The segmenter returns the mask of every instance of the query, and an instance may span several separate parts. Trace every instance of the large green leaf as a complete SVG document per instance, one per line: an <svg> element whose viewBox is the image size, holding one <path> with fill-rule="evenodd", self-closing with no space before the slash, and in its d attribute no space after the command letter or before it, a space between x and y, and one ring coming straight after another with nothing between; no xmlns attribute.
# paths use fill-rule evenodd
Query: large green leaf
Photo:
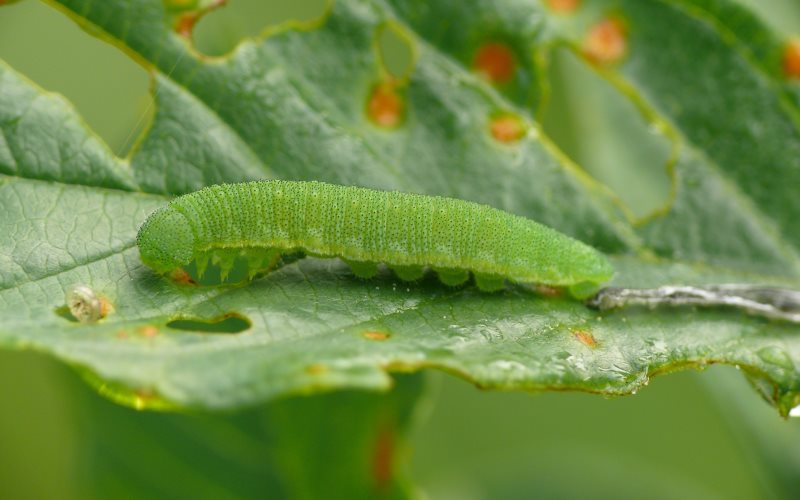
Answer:
<svg viewBox="0 0 800 500"><path fill-rule="evenodd" d="M161 412L136 412L75 389L68 393L80 403L80 420L91 423L84 432L76 459L80 465L75 478L80 488L74 498L261 498L315 499L329 497L333 492L340 498L411 498L403 466L397 467L407 454L403 438L413 420L415 406L422 387L422 375L398 376L395 390L385 394L356 391L345 391L317 396L282 399L247 411L216 414L203 413L186 415Z"/></svg>
<svg viewBox="0 0 800 500"><path fill-rule="evenodd" d="M539 220L614 255L618 285L651 286L668 283L756 282L800 286L797 223L800 209L793 192L800 167L797 107L779 70L755 54L775 55L780 47L754 17L721 1L594 2L568 17L526 0L478 1L468 9L454 1L339 0L320 21L273 30L217 60L201 57L173 29L176 13L157 0L64 1L54 2L88 30L120 46L152 71L157 108L154 121L128 161L116 158L86 129L64 101L47 94L5 66L0 66L0 174L0 344L44 350L78 367L108 395L139 406L172 405L215 408L249 405L285 394L348 388L387 389L392 382L387 372L434 367L456 373L483 386L504 389L575 390L624 395L644 386L651 375L688 366L723 363L740 365L784 414L798 403L800 346L798 326L771 323L730 310L629 311L602 316L567 298L541 296L518 290L486 295L469 286L452 290L431 279L408 285L386 273L371 281L357 280L339 260L300 259L248 285L208 287L177 284L156 275L140 262L133 238L145 215L174 196L213 183L270 177L319 180L458 197L485 203ZM623 18L628 30L628 55L622 62L601 69L673 143L675 196L665 212L634 226L615 195L563 156L537 125L535 115L547 93L542 84L549 52L556 46L579 46L588 28L610 14ZM410 78L396 87L407 105L403 124L390 130L374 126L364 112L371 90L387 78L372 40L387 22L407 32L418 56ZM68 286L84 282L112 303L111 315L94 326L70 322L61 311ZM512 82L496 87L473 72L473 54L485 43L499 41L510 47L519 63ZM529 129L519 142L499 143L489 131L496 113L515 113ZM241 334L176 330L174 320L215 322L234 316L250 324Z"/></svg>

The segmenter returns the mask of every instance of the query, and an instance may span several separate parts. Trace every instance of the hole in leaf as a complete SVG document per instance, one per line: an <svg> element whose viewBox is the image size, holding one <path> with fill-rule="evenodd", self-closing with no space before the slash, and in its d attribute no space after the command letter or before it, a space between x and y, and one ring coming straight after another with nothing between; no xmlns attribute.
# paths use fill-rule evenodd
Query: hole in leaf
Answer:
<svg viewBox="0 0 800 500"><path fill-rule="evenodd" d="M394 23L386 23L379 27L377 33L377 47L381 63L385 71L393 78L399 80L404 80L408 79L413 71L415 62L414 42L406 32L400 27Z"/></svg>
<svg viewBox="0 0 800 500"><path fill-rule="evenodd" d="M392 83L386 82L377 85L373 88L368 99L366 113L370 120L376 125L386 128L392 128L397 126L401 123L404 113L405 104L402 96L398 93L396 85Z"/></svg>
<svg viewBox="0 0 800 500"><path fill-rule="evenodd" d="M126 155L140 132L149 123L153 110L147 72L119 49L83 31L65 15L40 2L21 2L3 7L0 17L0 58L9 63L14 69L30 78L46 90L60 93L73 103L81 116L118 156Z"/></svg>
<svg viewBox="0 0 800 500"><path fill-rule="evenodd" d="M63 318L68 321L75 323L78 323L78 319L71 313L69 307L65 305L57 307L54 311L56 315Z"/></svg>
<svg viewBox="0 0 800 500"><path fill-rule="evenodd" d="M800 4L795 0L736 0L736 3L740 4L750 10L760 18L770 25L776 32L787 34L797 33L800 25Z"/></svg>
<svg viewBox="0 0 800 500"><path fill-rule="evenodd" d="M329 0L296 0L289 2L281 2L257 0L236 0L229 2L221 8L216 9L201 17L193 29L193 42L199 52L212 56L220 56L233 50L244 38L258 35L271 26L291 22L305 24L322 18L328 8Z"/></svg>
<svg viewBox="0 0 800 500"><path fill-rule="evenodd" d="M191 38L194 26L203 16L212 10L226 4L226 0L162 0L166 9L168 15L172 17L173 28L177 33L187 38Z"/></svg>
<svg viewBox="0 0 800 500"><path fill-rule="evenodd" d="M190 318L186 318L170 321L166 326L173 329L195 332L212 333L239 333L251 328L251 323L247 318L241 315L233 313L214 319Z"/></svg>
<svg viewBox="0 0 800 500"><path fill-rule="evenodd" d="M591 27L584 40L583 49L584 55L591 61L600 65L607 65L617 62L623 58L627 51L627 35L625 26L621 20L612 18L603 20Z"/></svg>
<svg viewBox="0 0 800 500"><path fill-rule="evenodd" d="M496 84L508 83L514 75L516 67L516 62L515 57L512 51L506 44L497 42L491 42L480 47L477 52L474 59L474 70L489 81Z"/></svg>
<svg viewBox="0 0 800 500"><path fill-rule="evenodd" d="M671 180L666 167L670 159L672 143L659 127L648 122L632 102L571 51L563 49L554 51L549 73L551 93L549 104L544 110L542 122L545 132L566 154L595 178L613 190L636 217L643 217L667 205L670 195Z"/></svg>

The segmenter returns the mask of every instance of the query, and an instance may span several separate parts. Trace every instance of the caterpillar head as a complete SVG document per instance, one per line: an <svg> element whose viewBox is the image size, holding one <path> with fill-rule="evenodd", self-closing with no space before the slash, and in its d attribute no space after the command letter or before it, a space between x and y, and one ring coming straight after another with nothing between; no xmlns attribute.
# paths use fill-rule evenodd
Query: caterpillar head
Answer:
<svg viewBox="0 0 800 500"><path fill-rule="evenodd" d="M158 272L166 273L186 265L193 259L194 251L194 238L190 224L186 217L170 206L165 206L152 213L140 228L137 239L142 261Z"/></svg>

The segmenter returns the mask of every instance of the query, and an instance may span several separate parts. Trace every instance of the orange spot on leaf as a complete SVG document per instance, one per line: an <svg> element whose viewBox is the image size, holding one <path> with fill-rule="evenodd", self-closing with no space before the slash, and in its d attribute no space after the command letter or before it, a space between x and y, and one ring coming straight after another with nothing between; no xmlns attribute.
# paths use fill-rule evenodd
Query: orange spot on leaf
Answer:
<svg viewBox="0 0 800 500"><path fill-rule="evenodd" d="M390 336L388 333L380 331L366 331L361 335L365 338L369 340L375 340L380 341L387 340Z"/></svg>
<svg viewBox="0 0 800 500"><path fill-rule="evenodd" d="M800 39L795 39L788 42L784 50L783 65L786 77L792 79L800 80Z"/></svg>
<svg viewBox="0 0 800 500"><path fill-rule="evenodd" d="M189 38L191 37L193 28L199 18L199 13L195 12L191 12L178 16L175 22L174 28L177 33L184 37Z"/></svg>
<svg viewBox="0 0 800 500"><path fill-rule="evenodd" d="M143 336L148 338L152 338L158 335L159 331L157 327L150 325L146 325L148 326L144 326L139 329L139 333Z"/></svg>
<svg viewBox="0 0 800 500"><path fill-rule="evenodd" d="M514 56L510 48L506 45L501 43L494 42L483 45L475 55L474 64L475 71L491 82L494 83L505 83L511 80L514 74L516 64Z"/></svg>
<svg viewBox="0 0 800 500"><path fill-rule="evenodd" d="M547 0L547 6L554 12L567 14L573 12L579 8L581 4L581 0Z"/></svg>
<svg viewBox="0 0 800 500"><path fill-rule="evenodd" d="M490 130L493 137L500 142L509 143L517 141L523 137L526 131L525 126L521 119L517 116L509 114L502 114L492 119L490 125Z"/></svg>
<svg viewBox="0 0 800 500"><path fill-rule="evenodd" d="M596 340L590 332L585 331L581 330L578 330L573 332L576 339L585 345L591 348L595 348L599 345Z"/></svg>
<svg viewBox="0 0 800 500"><path fill-rule="evenodd" d="M621 59L627 52L627 34L624 24L619 19L605 19L592 27L585 38L583 46L583 52L586 57L594 63L603 65L615 63Z"/></svg>
<svg viewBox="0 0 800 500"><path fill-rule="evenodd" d="M404 103L394 84L390 82L385 82L377 85L373 88L367 104L367 114L371 121L379 126L387 128L393 128L401 123L404 112Z"/></svg>
<svg viewBox="0 0 800 500"><path fill-rule="evenodd" d="M124 340L129 338L129 336L128 332L124 330L119 330L121 331L117 332L116 337L119 339Z"/></svg>
<svg viewBox="0 0 800 500"><path fill-rule="evenodd" d="M104 318L107 316L111 309L111 305L109 301L103 297L100 297L99 302L100 300L100 318Z"/></svg>

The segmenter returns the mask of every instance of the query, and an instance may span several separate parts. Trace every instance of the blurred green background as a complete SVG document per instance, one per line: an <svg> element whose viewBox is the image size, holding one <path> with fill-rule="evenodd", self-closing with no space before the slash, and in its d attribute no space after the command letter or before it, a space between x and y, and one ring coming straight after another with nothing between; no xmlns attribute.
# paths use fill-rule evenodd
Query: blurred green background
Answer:
<svg viewBox="0 0 800 500"><path fill-rule="evenodd" d="M784 421L753 392L742 375L732 368L716 367L701 373L691 371L660 377L637 396L608 400L597 396L567 393L529 394L483 392L450 376L428 373L432 393L423 405L412 441L410 472L418 486L433 499L531 498L789 498L800 489L800 421ZM73 371L40 354L0 351L0 498L79 498L81 477L94 471L78 470L86 448L123 445L100 442L118 421L140 432L114 454L119 470L130 471L118 488L139 482L139 492L178 497L183 490L151 485L139 469L149 468L176 481L201 480L193 465L169 457L196 453L190 438L161 441L153 429L175 429L204 422L202 416L143 414L113 405L90 390ZM0 7L0 57L47 90L60 93L73 102L86 121L119 155L126 155L153 113L147 73L121 51L85 33L63 14L35 0ZM645 215L665 202L668 188L664 167L670 148L663 138L651 131L632 106L570 54L563 52L554 61L552 75L553 96L542 116L545 130L572 158L619 193L637 215ZM229 0L229 5L202 18L194 33L197 50L211 56L226 54L241 38L288 19L312 19L322 12L324 0ZM795 0L743 0L782 34L800 34L800 3ZM381 41L392 70L403 72L410 55L400 40L388 33ZM275 484L264 464L263 487ZM244 422L255 413L246 412L229 419ZM157 457L162 459L142 465L137 459ZM621 171L639 173L635 176L617 174ZM213 487L201 490L213 497Z"/></svg>

